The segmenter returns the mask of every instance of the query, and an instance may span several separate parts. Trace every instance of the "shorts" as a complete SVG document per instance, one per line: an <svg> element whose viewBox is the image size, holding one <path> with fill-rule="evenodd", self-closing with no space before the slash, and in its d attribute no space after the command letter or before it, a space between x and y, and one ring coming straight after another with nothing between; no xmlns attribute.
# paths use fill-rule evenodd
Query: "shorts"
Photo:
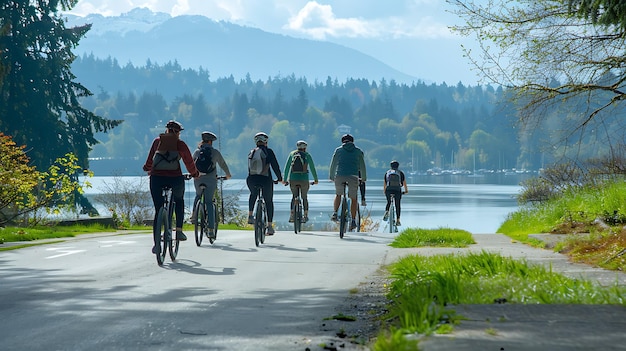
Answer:
<svg viewBox="0 0 626 351"><path fill-rule="evenodd" d="M355 174L355 176L336 176L334 181L335 183L335 187L336 195L343 195L343 183L346 182L348 183L348 197L354 199L356 198L359 184L358 178Z"/></svg>

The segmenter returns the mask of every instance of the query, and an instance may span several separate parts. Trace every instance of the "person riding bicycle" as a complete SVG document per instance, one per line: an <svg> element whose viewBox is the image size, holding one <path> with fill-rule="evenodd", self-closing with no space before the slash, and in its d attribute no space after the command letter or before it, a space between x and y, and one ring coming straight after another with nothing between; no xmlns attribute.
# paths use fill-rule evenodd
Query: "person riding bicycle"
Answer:
<svg viewBox="0 0 626 351"><path fill-rule="evenodd" d="M181 241L187 240L186 235L182 231L184 215L184 203L185 179L181 169L179 160L182 159L188 172L194 177L198 177L199 173L195 165L190 151L186 143L180 139L180 132L185 129L178 121L170 120L166 125L166 131L154 139L145 163L143 166L144 171L148 172L150 181L150 191L155 210L153 225L154 246L152 250L154 254L160 252L160 236L158 228L156 228L158 212L163 205L162 188L165 186L170 186L172 190L172 195L175 206L176 221L175 225L176 233L176 238Z"/></svg>
<svg viewBox="0 0 626 351"><path fill-rule="evenodd" d="M349 134L344 134L341 139L342 145L336 148L332 157L329 172L330 179L334 181L336 195L334 201L334 209L331 221L338 221L337 214L343 192L343 183L347 182L348 186L348 196L351 200L350 210L352 219L349 230L353 230L357 227L355 219L358 205L357 200L357 191L359 184L359 177L364 183L367 179L367 176L363 151L355 145L353 136Z"/></svg>
<svg viewBox="0 0 626 351"><path fill-rule="evenodd" d="M269 136L263 132L259 132L253 137L256 147L249 152L248 159L248 175L246 179L246 183L250 191L248 211L248 224L254 224L254 218L252 214L258 193L257 185L261 185L264 200L266 204L268 222L267 235L273 235L275 232L272 224L274 212L273 195L273 188L274 182L272 178L272 170L277 177L279 182L283 181L278 162L273 150L267 147Z"/></svg>
<svg viewBox="0 0 626 351"><path fill-rule="evenodd" d="M200 199L202 192L200 185L205 184L204 194L205 204L207 205L212 203L217 186L217 170L216 163L224 171L226 179L231 179L231 174L227 165L220 151L212 146L217 137L214 133L208 131L204 131L201 136L202 139L197 148L193 153L192 157L200 173L199 177L194 179L194 184L196 192L196 196L194 200L194 204ZM208 219L208 236L213 238L215 225L214 211L207 211ZM191 219L194 224L197 219L197 213L193 212Z"/></svg>
<svg viewBox="0 0 626 351"><path fill-rule="evenodd" d="M309 181L309 169L313 177L314 184L318 184L318 178L314 163L311 154L306 151L307 147L307 143L303 140L299 140L296 144L297 149L291 152L289 155L284 168L284 175L285 185L288 181L292 193L291 210L289 219L289 223L294 221L294 198L299 195L298 190L302 200L304 212L302 223L308 222L308 192L310 184Z"/></svg>
<svg viewBox="0 0 626 351"><path fill-rule="evenodd" d="M394 194L395 198L396 216L396 225L400 227L401 201L402 194L408 193L408 188L404 172L399 169L399 161L393 160L390 164L390 169L384 174L384 180L383 191L386 197L387 201L383 218L384 221L388 220L389 214L389 210L391 203L391 194ZM401 190L404 186L404 191Z"/></svg>

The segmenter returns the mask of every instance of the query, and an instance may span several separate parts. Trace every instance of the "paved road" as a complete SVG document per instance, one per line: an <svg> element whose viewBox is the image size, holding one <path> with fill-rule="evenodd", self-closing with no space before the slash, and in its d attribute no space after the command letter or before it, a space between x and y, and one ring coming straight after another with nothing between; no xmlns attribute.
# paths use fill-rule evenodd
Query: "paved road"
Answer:
<svg viewBox="0 0 626 351"><path fill-rule="evenodd" d="M177 262L168 262L160 268L151 252L151 236L144 234L109 236L86 236L66 242L0 252L0 350L187 350L200 349L223 350L291 350L329 333L320 329L323 319L335 314L334 308L349 295L350 291L383 263L391 239L385 234L352 234L341 240L336 233L316 232L298 234L279 232L259 248L255 247L252 231L220 231L218 241L213 245L196 246L192 238L183 244Z"/></svg>

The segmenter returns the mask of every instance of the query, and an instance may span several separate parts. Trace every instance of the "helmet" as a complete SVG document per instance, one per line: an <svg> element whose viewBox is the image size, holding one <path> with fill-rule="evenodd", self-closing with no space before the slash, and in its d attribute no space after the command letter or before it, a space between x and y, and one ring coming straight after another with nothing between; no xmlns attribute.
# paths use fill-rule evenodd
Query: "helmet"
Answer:
<svg viewBox="0 0 626 351"><path fill-rule="evenodd" d="M302 140L298 140L300 141L297 141L296 145L298 149L306 149L307 145L306 141Z"/></svg>
<svg viewBox="0 0 626 351"><path fill-rule="evenodd" d="M267 134L263 132L258 132L260 133L255 134L254 139L255 143L263 142L263 143L267 142L268 138L269 138Z"/></svg>
<svg viewBox="0 0 626 351"><path fill-rule="evenodd" d="M166 128L169 129L176 131L180 131L184 130L182 124L174 120L170 120L166 125Z"/></svg>
<svg viewBox="0 0 626 351"><path fill-rule="evenodd" d="M204 131L203 133L202 131L202 141L214 141L218 138L217 137L214 133L208 131Z"/></svg>
<svg viewBox="0 0 626 351"><path fill-rule="evenodd" d="M399 162L395 160L391 161L390 165L392 169L397 169L399 166Z"/></svg>
<svg viewBox="0 0 626 351"><path fill-rule="evenodd" d="M349 134L346 134L342 136L341 141L343 143L350 142L354 142L354 140L353 136Z"/></svg>

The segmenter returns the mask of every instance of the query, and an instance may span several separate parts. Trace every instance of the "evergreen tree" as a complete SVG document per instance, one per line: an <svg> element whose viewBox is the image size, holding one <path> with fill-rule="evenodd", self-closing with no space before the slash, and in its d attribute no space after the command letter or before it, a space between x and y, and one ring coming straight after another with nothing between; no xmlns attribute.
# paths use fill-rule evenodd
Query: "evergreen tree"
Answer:
<svg viewBox="0 0 626 351"><path fill-rule="evenodd" d="M78 101L79 97L93 95L86 87L74 81L75 77L69 68L76 56L71 52L91 26L86 25L65 29L64 21L57 13L60 9L67 10L74 6L78 0L42 0L34 2L27 0L4 0L0 6L0 68L0 107L0 131L12 136L16 143L27 146L31 160L39 168L47 168L57 158L71 152L77 156L81 166L87 168L88 164L87 159L91 147L97 143L93 133L104 132L118 125L120 121L107 119L97 116L81 106Z"/></svg>

